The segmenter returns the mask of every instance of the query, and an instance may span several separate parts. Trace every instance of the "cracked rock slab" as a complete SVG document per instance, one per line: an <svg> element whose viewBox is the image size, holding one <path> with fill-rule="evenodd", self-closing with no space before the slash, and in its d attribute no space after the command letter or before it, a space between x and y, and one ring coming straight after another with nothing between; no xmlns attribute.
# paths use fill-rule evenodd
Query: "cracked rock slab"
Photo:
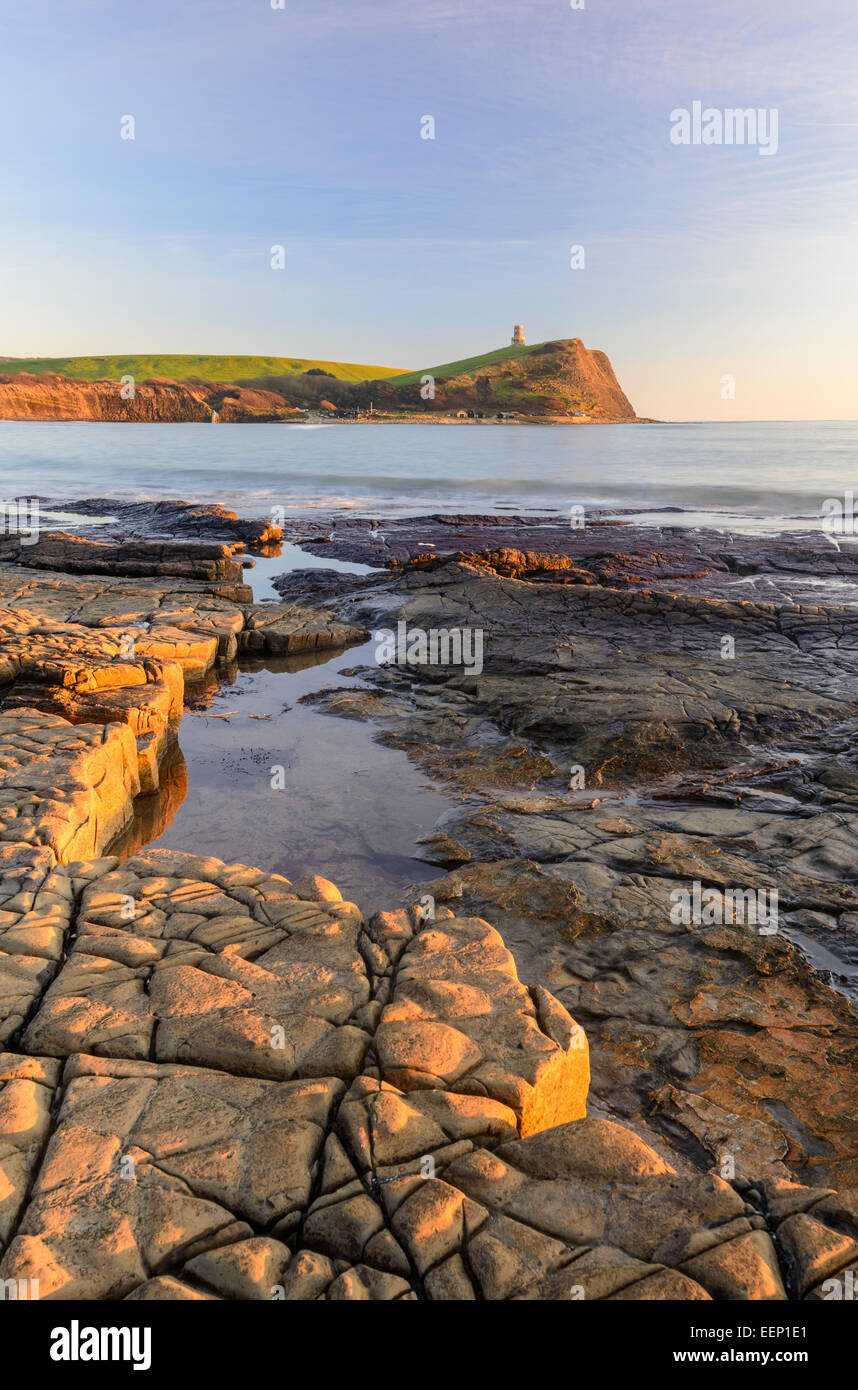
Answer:
<svg viewBox="0 0 858 1390"><path fill-rule="evenodd" d="M28 1058L0 1052L0 1255L12 1236L25 1203L29 1185L35 1174L51 1129L51 1108L60 1075L60 1064L54 1059Z"/></svg>
<svg viewBox="0 0 858 1390"><path fill-rule="evenodd" d="M63 1056L82 1050L98 1055L211 1066L239 1074L281 1079L299 1076L353 1076L359 1069L371 1037L357 1021L370 997L370 985L359 947L362 919L345 904L301 900L285 878L171 851L152 850L137 855L89 882L78 900L75 938L67 960L22 1036L26 1050Z"/></svg>
<svg viewBox="0 0 858 1390"><path fill-rule="evenodd" d="M0 1278L39 1279L41 1298L99 1299L124 1297L149 1279L167 1273L181 1261L250 1236L261 1226L293 1227L308 1200L331 1111L343 1085L334 1079L282 1083L261 1081L198 1069L76 1057L66 1066L61 1107L26 1213L0 1264Z"/></svg>
<svg viewBox="0 0 858 1390"><path fill-rule="evenodd" d="M519 982L514 961L497 931L482 919L453 917L425 926L408 944L400 959L392 998L384 1009L374 1042L382 1079L405 1090L434 1089L492 1099L515 1111L522 1135L584 1115L590 1074L585 1034L546 990L529 990Z"/></svg>

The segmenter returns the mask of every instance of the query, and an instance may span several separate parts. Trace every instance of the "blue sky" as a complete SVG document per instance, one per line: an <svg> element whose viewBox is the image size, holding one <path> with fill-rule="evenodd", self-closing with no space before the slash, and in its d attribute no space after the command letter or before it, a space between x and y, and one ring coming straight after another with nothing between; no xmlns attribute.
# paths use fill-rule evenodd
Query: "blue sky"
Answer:
<svg viewBox="0 0 858 1390"><path fill-rule="evenodd" d="M6 7L0 26L0 119L3 131L0 235L0 353L11 356L134 351L268 353L419 367L502 345L521 321L530 341L573 335L607 352L638 412L665 418L853 418L858 416L858 11L854 0L586 0L583 11L557 0L291 0L278 10L267 0L48 0ZM767 159L754 147L677 147L670 142L670 112L699 100L706 106L778 109L779 149ZM286 270L270 269L270 247L286 247ZM572 244L585 247L586 269L569 269ZM120 119L135 116L135 140L120 140ZM435 117L436 139L419 138L423 115ZM735 378L735 399L722 399L722 377Z"/></svg>

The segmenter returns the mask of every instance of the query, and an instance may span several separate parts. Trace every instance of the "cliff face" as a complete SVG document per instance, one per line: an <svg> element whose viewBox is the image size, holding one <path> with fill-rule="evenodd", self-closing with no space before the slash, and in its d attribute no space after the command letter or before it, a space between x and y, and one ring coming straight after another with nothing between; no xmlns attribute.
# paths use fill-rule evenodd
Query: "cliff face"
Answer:
<svg viewBox="0 0 858 1390"><path fill-rule="evenodd" d="M485 412L512 411L528 414L583 414L594 420L635 420L637 414L620 387L608 357L603 352L589 350L579 338L543 343L531 352L485 366L478 366L445 379L437 377L435 399L430 408L437 412L464 409L481 410ZM404 404L421 406L419 387L412 385L398 386L393 382L393 393Z"/></svg>
<svg viewBox="0 0 858 1390"><path fill-rule="evenodd" d="M224 422L257 421L276 421L293 417L297 412L274 392L254 388L212 383L180 382L167 379L155 379L135 384L133 400L124 399L119 381L82 381L55 374L0 375L0 420L72 420L162 422L208 422L215 411Z"/></svg>

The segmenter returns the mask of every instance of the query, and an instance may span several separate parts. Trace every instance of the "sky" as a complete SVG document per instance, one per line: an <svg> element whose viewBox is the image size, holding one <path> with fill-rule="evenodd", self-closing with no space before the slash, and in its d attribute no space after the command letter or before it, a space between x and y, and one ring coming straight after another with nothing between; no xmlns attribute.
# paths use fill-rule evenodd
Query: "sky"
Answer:
<svg viewBox="0 0 858 1390"><path fill-rule="evenodd" d="M0 0L0 354L7 356L169 352L291 355L416 369L501 347L521 322L529 342L572 336L606 352L638 414L664 419L853 419L858 411L858 3L848 0L585 0L386 0L48 0L26 5ZM672 112L702 108L777 111L778 146L674 143ZM275 246L284 247L284 269L271 268ZM127 116L134 118L134 139L121 138ZM431 115L435 139L421 138Z"/></svg>

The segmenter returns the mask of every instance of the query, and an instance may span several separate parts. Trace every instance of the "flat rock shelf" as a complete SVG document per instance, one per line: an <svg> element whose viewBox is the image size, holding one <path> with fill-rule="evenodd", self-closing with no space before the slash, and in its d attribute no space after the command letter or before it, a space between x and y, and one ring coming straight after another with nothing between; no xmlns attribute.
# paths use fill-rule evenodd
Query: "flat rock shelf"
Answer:
<svg viewBox="0 0 858 1390"><path fill-rule="evenodd" d="M583 1028L544 984L523 984L508 943L475 901L494 901L515 932L522 895L562 908L586 939L619 941L637 912L638 945L658 949L651 867L676 861L695 871L693 825L666 818L665 837L635 808L582 821L551 799L528 806L508 790L513 774L550 784L556 765L527 738L562 723L564 656L555 631L542 636L528 605L576 606L591 667L619 680L610 637L628 607L611 589L530 583L466 561L410 572L384 595L371 579L363 600L351 602L335 580L326 601L258 605L232 568L230 545L135 547L129 556L83 554L69 541L46 537L38 560L15 553L0 569L0 1227L0 1279L25 1282L44 1299L272 1300L821 1299L824 1283L858 1263L858 1188L803 1184L760 1143L759 1178L728 1180L705 1162L678 1161L588 1101L591 1056ZM297 879L176 849L141 849L123 861L105 852L131 819L136 795L156 789L181 721L185 685L241 651L280 654L360 643L380 612L427 620L477 616L516 643L519 621L533 632L524 669L543 697L539 717L506 744L480 733L508 702L503 647L481 685L439 689L431 707L397 679L379 680L386 699L378 717L406 744L437 709L433 749L471 794L430 847L430 861L454 868L420 903L366 915L327 879L310 873ZM772 696L764 710L779 738L846 710L846 667L800 704ZM641 671L649 634L680 620L693 641L703 599L630 598L640 648L628 658ZM607 785L621 697L604 674L589 738ZM594 1027L617 1012L610 990L586 991L605 963L580 959L574 988ZM758 976L811 992L808 975L762 942L755 957ZM847 1018L819 996L805 1025L852 1049ZM762 823L728 825L731 836L746 834L745 857L764 858L774 842ZM725 709L762 704L753 674L724 695ZM676 1089L659 1102L693 1128L694 1091ZM756 623L755 636L784 623L722 603L717 618ZM587 857L594 867L575 885L549 867ZM669 722L692 720L679 688L667 688ZM784 998L769 998L770 1015L747 1027L776 1035ZM637 734L654 716L655 690L640 687ZM688 759L666 738L668 772L689 778ZM360 718L379 692L341 695L356 707L335 711ZM704 1137L717 1121L710 1101L698 1095L696 1117ZM826 616L844 651L852 613ZM714 946L735 963L739 940L725 927ZM617 920L597 921L597 876ZM817 635L795 620L795 642L806 651ZM680 976L684 959L668 937L667 955ZM631 1067L632 1050L614 1029L615 1046ZM686 1009L697 1024L701 996Z"/></svg>

